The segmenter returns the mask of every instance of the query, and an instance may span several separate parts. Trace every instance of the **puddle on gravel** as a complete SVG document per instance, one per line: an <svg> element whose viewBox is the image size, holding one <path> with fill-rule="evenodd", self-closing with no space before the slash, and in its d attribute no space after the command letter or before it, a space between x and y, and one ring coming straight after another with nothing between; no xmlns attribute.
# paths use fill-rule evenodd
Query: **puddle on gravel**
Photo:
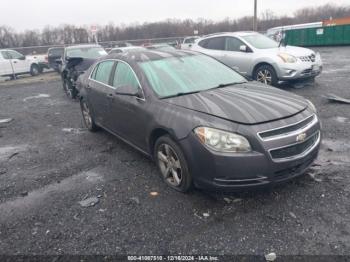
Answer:
<svg viewBox="0 0 350 262"><path fill-rule="evenodd" d="M336 122L341 123L349 123L349 119L345 117L342 117L338 116L333 118Z"/></svg>
<svg viewBox="0 0 350 262"><path fill-rule="evenodd" d="M30 96L23 99L24 103L25 102L32 99L44 98L48 98L51 96L48 94L39 94L35 96Z"/></svg>
<svg viewBox="0 0 350 262"><path fill-rule="evenodd" d="M4 160L8 160L12 156L15 154L22 153L20 152L26 151L27 147L27 145L21 145L19 146L8 146L0 147L0 161Z"/></svg>
<svg viewBox="0 0 350 262"><path fill-rule="evenodd" d="M82 172L67 178L57 183L50 184L42 188L29 192L26 196L17 198L0 204L0 222L5 221L13 216L17 217L21 215L26 216L32 211L36 208L54 208L56 202L60 200L63 201L67 201L71 202L73 199L62 200L63 197L67 198L71 198L73 196L69 196L69 192L73 192L75 193L79 190L83 190L92 186L99 183L104 181L104 176L100 174L100 168L95 168L92 170ZM77 203L73 200L72 204Z"/></svg>
<svg viewBox="0 0 350 262"><path fill-rule="evenodd" d="M81 128L63 128L62 131L68 133L79 134L83 133L87 131L87 129Z"/></svg>

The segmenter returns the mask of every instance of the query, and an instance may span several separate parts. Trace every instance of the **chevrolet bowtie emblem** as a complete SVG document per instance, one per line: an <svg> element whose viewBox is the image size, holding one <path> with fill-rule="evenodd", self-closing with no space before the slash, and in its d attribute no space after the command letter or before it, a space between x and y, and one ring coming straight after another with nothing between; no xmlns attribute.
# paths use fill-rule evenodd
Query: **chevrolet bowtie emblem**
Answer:
<svg viewBox="0 0 350 262"><path fill-rule="evenodd" d="M303 133L299 134L296 138L296 141L299 142L300 142L304 141L307 135L305 134L307 133Z"/></svg>

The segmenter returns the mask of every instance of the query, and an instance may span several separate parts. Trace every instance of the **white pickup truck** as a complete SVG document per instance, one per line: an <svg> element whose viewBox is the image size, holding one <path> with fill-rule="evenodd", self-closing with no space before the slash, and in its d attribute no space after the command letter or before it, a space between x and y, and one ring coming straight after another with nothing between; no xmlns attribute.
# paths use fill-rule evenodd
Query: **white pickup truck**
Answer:
<svg viewBox="0 0 350 262"><path fill-rule="evenodd" d="M27 57L20 53L14 50L4 49L0 50L0 77L10 77L14 78L18 75L30 73L33 76L40 74L41 70L40 62L37 58L31 57Z"/></svg>

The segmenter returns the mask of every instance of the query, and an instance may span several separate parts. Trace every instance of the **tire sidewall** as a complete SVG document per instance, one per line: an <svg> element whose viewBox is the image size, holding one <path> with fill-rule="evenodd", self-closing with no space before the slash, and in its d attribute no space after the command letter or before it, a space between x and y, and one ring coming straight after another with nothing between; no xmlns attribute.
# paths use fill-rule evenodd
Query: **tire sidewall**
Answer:
<svg viewBox="0 0 350 262"><path fill-rule="evenodd" d="M83 98L81 98L80 101L80 106L83 119L84 124L88 129L89 131L94 132L98 130L99 129L97 125L95 124L93 116L91 112L91 110L88 105L85 99ZM89 110L91 121L91 126L88 126L84 117L83 110L83 105L85 104Z"/></svg>
<svg viewBox="0 0 350 262"><path fill-rule="evenodd" d="M160 174L163 180L167 185L173 189L183 193L187 192L191 190L193 185L192 177L189 171L188 165L185 157L180 147L168 134L157 139L154 148L153 156ZM182 173L182 180L180 186L176 187L167 183L162 174L161 171L159 164L157 153L158 153L158 148L163 144L167 144L174 150L178 157L181 165Z"/></svg>

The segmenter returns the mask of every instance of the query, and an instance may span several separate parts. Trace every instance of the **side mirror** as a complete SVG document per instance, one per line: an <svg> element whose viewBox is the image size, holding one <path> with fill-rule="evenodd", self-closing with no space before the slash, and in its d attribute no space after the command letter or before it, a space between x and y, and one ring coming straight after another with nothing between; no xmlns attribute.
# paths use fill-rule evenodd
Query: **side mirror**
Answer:
<svg viewBox="0 0 350 262"><path fill-rule="evenodd" d="M241 45L239 49L240 49L241 52L247 52L248 49L246 45Z"/></svg>
<svg viewBox="0 0 350 262"><path fill-rule="evenodd" d="M130 85L123 85L125 86L121 86L116 89L115 94L119 95L128 96L134 96L140 98L143 96L140 88L134 89L136 88Z"/></svg>
<svg viewBox="0 0 350 262"><path fill-rule="evenodd" d="M55 63L60 64L62 64L62 60L60 59L55 59Z"/></svg>
<svg viewBox="0 0 350 262"><path fill-rule="evenodd" d="M26 59L26 55L25 57L24 55L18 58L20 60L25 60Z"/></svg>

